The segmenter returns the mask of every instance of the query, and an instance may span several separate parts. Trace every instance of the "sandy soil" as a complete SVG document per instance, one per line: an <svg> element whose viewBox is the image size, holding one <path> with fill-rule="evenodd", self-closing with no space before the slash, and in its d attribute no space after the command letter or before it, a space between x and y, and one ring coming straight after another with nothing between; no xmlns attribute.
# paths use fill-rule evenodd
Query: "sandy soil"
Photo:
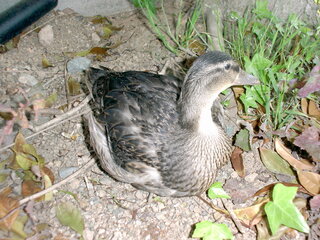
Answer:
<svg viewBox="0 0 320 240"><path fill-rule="evenodd" d="M168 198L152 196L151 200L147 203L148 193L138 190L127 184L114 181L100 169L97 163L77 178L55 191L53 200L46 202L35 202L31 219L27 223L24 231L29 232L38 224L45 223L49 225L36 237L46 239L79 239L79 235L69 228L61 225L55 215L55 207L62 202L70 202L80 209L85 223L85 239L167 239L190 239L195 223L204 220L216 221L226 223L230 226L237 239L255 239L254 231L248 231L244 234L239 234L233 223L195 197L187 198ZM94 55L88 55L94 65L103 65L115 70L144 70L156 72L160 70L168 59L177 60L172 54L168 52L143 22L142 17L134 11L108 18L114 26L123 27L120 31L114 33L109 40L97 39L94 33L101 31L101 26L92 24L89 19L78 15L66 12L54 12L40 20L37 24L42 26L49 25L53 26L54 42L48 46L40 45L37 31L33 31L23 37L20 41L18 47L0 55L0 103L12 106L22 98L11 93L18 87L28 92L32 90L47 96L54 92L58 93L58 100L54 106L59 106L66 103L65 78L65 63L72 58L65 52L78 52L98 46L112 45L122 40L123 44L109 51L109 55L102 58L100 62L96 61ZM57 182L61 180L60 173L64 170L73 167L78 168L85 164L89 156L93 156L88 141L88 134L82 116L59 125L36 136L27 141L35 146L40 154L44 157L48 167L53 171ZM245 153L246 178L240 179L229 164L219 171L218 181L226 182L226 189L233 197L233 203L239 206L246 203L244 199L272 181L271 176L263 169L260 161L255 160L254 153ZM20 193L21 180L15 172L11 172L9 178L0 187L11 186L16 194ZM39 82L35 88L19 82L19 78L24 74L32 75ZM44 55L55 67L43 69L41 62ZM53 117L42 116L36 124L40 125ZM72 76L83 83L83 73ZM1 153L1 158L5 159L11 151L7 150ZM71 195L59 190L69 191L78 196L76 201ZM25 136L32 134L31 130L24 130ZM13 139L7 138L5 143L9 143ZM222 205L218 200L215 204Z"/></svg>

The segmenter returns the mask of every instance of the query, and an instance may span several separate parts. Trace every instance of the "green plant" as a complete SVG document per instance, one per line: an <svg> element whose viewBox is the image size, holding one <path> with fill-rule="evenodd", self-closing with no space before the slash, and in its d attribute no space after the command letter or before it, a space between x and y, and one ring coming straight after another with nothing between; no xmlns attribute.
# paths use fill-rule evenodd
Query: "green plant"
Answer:
<svg viewBox="0 0 320 240"><path fill-rule="evenodd" d="M155 4L155 0L133 0L135 6L139 6L142 10L149 23L152 30L156 35L162 42L167 49L176 54L178 54L179 49L184 49L188 48L192 41L200 37L200 33L196 31L195 26L198 20L202 20L202 9L201 0L196 0L193 8L190 13L184 13L183 9L183 1L181 0L179 2L179 11L176 15L175 19L174 24L169 24L169 16L166 11L164 7L164 0L159 0L161 6L160 9L162 11L156 10Z"/></svg>
<svg viewBox="0 0 320 240"><path fill-rule="evenodd" d="M298 110L300 104L297 95L297 89L290 88L289 82L293 79L300 79L311 70L315 57L320 55L320 37L319 39L320 28L314 30L310 28L294 14L291 14L286 21L278 19L267 7L268 1L256 1L256 7L251 11L247 11L242 18L236 13L231 13L229 20L229 24L224 25L224 34L227 44L226 48L240 63L244 67L246 71L252 73L260 79L261 83L260 85L245 87L246 91L240 98L244 106L246 115L250 110L262 107L262 111L261 118L262 122L267 122L271 129L275 130L284 127L293 120L295 116L302 115ZM257 110L251 113L257 114Z"/></svg>

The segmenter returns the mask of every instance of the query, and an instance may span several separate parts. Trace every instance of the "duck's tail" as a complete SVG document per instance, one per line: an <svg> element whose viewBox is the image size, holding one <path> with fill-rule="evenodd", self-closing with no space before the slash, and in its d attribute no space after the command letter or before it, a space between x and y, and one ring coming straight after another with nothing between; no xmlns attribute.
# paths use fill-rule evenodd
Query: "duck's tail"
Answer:
<svg viewBox="0 0 320 240"><path fill-rule="evenodd" d="M103 125L97 122L92 112L90 112L84 116L88 119L88 125L90 133L90 139L91 143L100 159L101 167L111 176L115 179L119 181L137 185L143 185L149 182L159 181L160 176L158 172L152 167L146 166L144 163L139 166L142 171L139 173L135 173L128 171L117 164L112 155L112 151L109 138Z"/></svg>

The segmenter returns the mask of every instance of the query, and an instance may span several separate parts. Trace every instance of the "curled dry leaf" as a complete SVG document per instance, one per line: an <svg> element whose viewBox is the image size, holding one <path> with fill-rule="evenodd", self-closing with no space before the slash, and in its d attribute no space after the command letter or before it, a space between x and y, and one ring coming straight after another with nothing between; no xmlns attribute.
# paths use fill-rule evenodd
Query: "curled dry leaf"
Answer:
<svg viewBox="0 0 320 240"><path fill-rule="evenodd" d="M237 147L236 146L233 152L232 151L231 159L232 165L233 167L236 171L240 177L244 177L245 176L245 172L244 168L242 155L241 155L243 151L241 148Z"/></svg>
<svg viewBox="0 0 320 240"><path fill-rule="evenodd" d="M302 98L301 101L301 109L304 114L308 114L308 100L306 98Z"/></svg>
<svg viewBox="0 0 320 240"><path fill-rule="evenodd" d="M319 194L320 192L320 175L316 173L311 172L303 171L298 170L297 172L299 180L302 186L311 193L315 195Z"/></svg>
<svg viewBox="0 0 320 240"><path fill-rule="evenodd" d="M300 161L293 157L288 148L287 149L281 141L279 138L275 139L275 148L278 154L284 159L292 166L296 169L305 170L310 170L314 169L314 165L305 160L304 161Z"/></svg>
<svg viewBox="0 0 320 240"><path fill-rule="evenodd" d="M256 197L262 195L264 193L266 193L272 190L275 184L280 183L286 186L291 187L298 187L298 192L302 192L307 194L311 194L309 192L300 185L299 184L284 182L276 182L278 183L273 183L266 186L257 191L252 197Z"/></svg>
<svg viewBox="0 0 320 240"><path fill-rule="evenodd" d="M314 117L318 120L320 120L320 110L316 103L317 102L315 102L311 100L309 101L308 110L308 114L313 117Z"/></svg>
<svg viewBox="0 0 320 240"><path fill-rule="evenodd" d="M263 214L263 208L262 208L266 202L267 203L270 199L268 198L263 198L259 200L255 204L249 207L239 209L235 209L234 212L241 221L248 226L253 226L257 224L261 221Z"/></svg>

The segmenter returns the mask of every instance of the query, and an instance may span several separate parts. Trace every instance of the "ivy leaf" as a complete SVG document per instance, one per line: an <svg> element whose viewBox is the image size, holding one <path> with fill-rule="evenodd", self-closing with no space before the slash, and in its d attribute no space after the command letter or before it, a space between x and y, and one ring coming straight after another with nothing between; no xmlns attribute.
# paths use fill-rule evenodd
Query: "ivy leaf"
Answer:
<svg viewBox="0 0 320 240"><path fill-rule="evenodd" d="M82 217L79 209L77 208L72 204L68 202L64 203L60 203L56 208L56 216L61 224L69 227L78 233L82 235L84 230L84 221Z"/></svg>
<svg viewBox="0 0 320 240"><path fill-rule="evenodd" d="M208 194L209 198L213 199L218 198L227 198L225 199L231 198L224 190L222 187L222 183L220 182L216 182L214 183L213 183L210 187L208 191Z"/></svg>
<svg viewBox="0 0 320 240"><path fill-rule="evenodd" d="M273 235L277 232L278 229L281 224L298 230L299 231L307 233L309 232L309 227L306 222L302 215L293 203L294 198L298 188L296 187L287 187L282 184L276 184L273 190L272 195L272 201L268 202L265 206L265 212L266 212L270 228Z"/></svg>
<svg viewBox="0 0 320 240"><path fill-rule="evenodd" d="M204 240L212 240L233 239L233 237L232 233L228 227L227 225L223 224L213 223L209 221L203 221L196 224L196 227L193 233L192 237L195 238L201 238Z"/></svg>
<svg viewBox="0 0 320 240"><path fill-rule="evenodd" d="M235 146L237 146L244 150L245 151L250 151L251 149L250 144L249 131L246 129L241 129L236 135Z"/></svg>

